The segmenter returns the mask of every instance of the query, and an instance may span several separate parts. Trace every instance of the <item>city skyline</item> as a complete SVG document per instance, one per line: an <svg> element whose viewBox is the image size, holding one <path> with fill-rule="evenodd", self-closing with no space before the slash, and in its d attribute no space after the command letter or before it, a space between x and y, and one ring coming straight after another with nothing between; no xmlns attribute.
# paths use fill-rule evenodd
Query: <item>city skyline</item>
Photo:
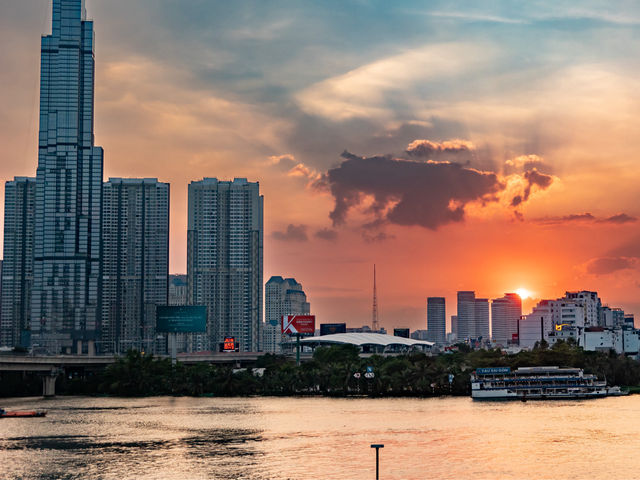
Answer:
<svg viewBox="0 0 640 480"><path fill-rule="evenodd" d="M636 31L637 10L596 16L590 3L577 10L561 4L549 11L535 5L515 13L505 4L447 12L443 5L411 7L351 5L346 8L360 17L351 34L337 31L343 20L331 17L328 6L254 8L245 11L233 6L222 12L185 3L180 14L145 3L87 1L88 16L100 19L96 34L96 143L105 147L105 177L154 177L171 184L171 273L186 273L186 191L188 182L212 175L226 181L241 176L260 183L265 199L265 278L281 273L296 277L305 287L320 321L362 325L370 321L370 267L376 262L381 326L423 328L426 297L445 294L447 305L455 305L455 291L473 289L484 298L496 298L524 287L534 296L522 306L527 313L539 298L559 298L565 290L595 290L613 305L638 312L638 226L636 145L633 134L636 66L626 39ZM0 53L5 69L1 138L5 147L0 164L1 183L16 176L33 176L37 162L38 42L50 20L46 1L0 6L0 41L12 47ZM446 203L430 177L458 193ZM583 45L569 41L559 25L570 26ZM372 169L387 181L381 185L362 173ZM544 33L547 38L532 48L525 42ZM285 56L277 52L284 40L294 50ZM462 181L473 187L473 195L457 191ZM371 25L379 25L377 40L365 34ZM459 167L426 161L459 161ZM218 15L230 26L214 24ZM432 195L420 194L427 184Z"/></svg>

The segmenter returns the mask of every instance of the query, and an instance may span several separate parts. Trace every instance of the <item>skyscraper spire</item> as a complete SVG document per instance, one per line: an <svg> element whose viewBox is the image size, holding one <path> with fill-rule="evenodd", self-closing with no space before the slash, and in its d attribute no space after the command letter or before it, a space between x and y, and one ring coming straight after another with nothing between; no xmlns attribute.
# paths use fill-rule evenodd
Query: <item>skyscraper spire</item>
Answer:
<svg viewBox="0 0 640 480"><path fill-rule="evenodd" d="M377 332L378 330L379 332L378 311L377 299L376 282L376 268L374 263L373 276L373 294L372 317L372 330Z"/></svg>

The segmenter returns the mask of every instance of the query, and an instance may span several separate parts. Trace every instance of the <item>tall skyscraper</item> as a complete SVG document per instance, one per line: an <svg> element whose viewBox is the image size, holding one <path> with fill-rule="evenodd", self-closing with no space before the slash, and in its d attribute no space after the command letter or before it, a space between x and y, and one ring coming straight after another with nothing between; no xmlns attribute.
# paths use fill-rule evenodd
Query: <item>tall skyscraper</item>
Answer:
<svg viewBox="0 0 640 480"><path fill-rule="evenodd" d="M474 318L475 332L472 337L477 339L482 338L483 341L490 339L490 330L489 307L488 299L482 298L476 298L474 304Z"/></svg>
<svg viewBox="0 0 640 480"><path fill-rule="evenodd" d="M54 353L62 351L81 353L92 348L93 342L99 338L101 274L101 225L103 152L101 147L94 146L93 118L94 102L94 43L93 22L87 21L83 0L53 0L52 33L41 38L40 120L36 185L34 255L34 278L31 305L32 346Z"/></svg>
<svg viewBox="0 0 640 480"><path fill-rule="evenodd" d="M310 305L301 284L297 282L294 278L284 278L280 276L272 276L265 286L265 324L263 334L262 350L271 353L280 353L280 345L282 340L281 325L281 319L283 315L302 315L310 313Z"/></svg>
<svg viewBox="0 0 640 480"><path fill-rule="evenodd" d="M155 178L137 179L110 178L103 186L103 265L101 351L122 353L133 348L141 351L162 353L166 350L164 342L155 343L155 310L157 305L168 304L169 253L169 184L160 182Z"/></svg>
<svg viewBox="0 0 640 480"><path fill-rule="evenodd" d="M428 340L436 343L440 345L444 344L446 340L446 322L445 299L444 297L428 297L427 302L427 320Z"/></svg>
<svg viewBox="0 0 640 480"><path fill-rule="evenodd" d="M493 300L491 306L491 329L493 341L504 346L513 340L513 335L518 333L518 322L522 314L522 302L520 296L514 293L506 293L503 298Z"/></svg>
<svg viewBox="0 0 640 480"><path fill-rule="evenodd" d="M234 336L242 351L258 351L261 337L263 277L263 198L259 193L259 184L239 177L231 181L220 181L215 178L207 178L191 182L188 191L187 281L189 302L194 305L206 305L208 310L207 335L194 335L194 350L215 350L226 336Z"/></svg>
<svg viewBox="0 0 640 480"><path fill-rule="evenodd" d="M15 177L13 181L6 182L5 187L4 248L1 280L0 341L0 346L11 347L18 345L28 346L28 334L30 326L30 298L33 281L33 255L35 200L36 182L34 178L22 177Z"/></svg>
<svg viewBox="0 0 640 480"><path fill-rule="evenodd" d="M475 301L475 291L457 291L457 335L459 340L463 341L472 338L476 338L474 309Z"/></svg>

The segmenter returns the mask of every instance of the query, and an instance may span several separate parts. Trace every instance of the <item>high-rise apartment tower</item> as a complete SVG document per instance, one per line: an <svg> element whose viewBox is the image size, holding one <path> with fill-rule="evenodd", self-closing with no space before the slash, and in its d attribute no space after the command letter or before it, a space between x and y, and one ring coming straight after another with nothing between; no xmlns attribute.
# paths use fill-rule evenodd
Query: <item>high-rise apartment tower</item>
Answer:
<svg viewBox="0 0 640 480"><path fill-rule="evenodd" d="M156 306L168 304L169 234L169 184L160 182L155 178L139 179L110 178L103 186L103 261L102 340L101 351L123 353L130 349L148 352L165 353L164 341L156 341L155 323Z"/></svg>
<svg viewBox="0 0 640 480"><path fill-rule="evenodd" d="M225 337L235 337L242 351L259 351L261 338L263 286L263 198L259 192L259 183L236 177L233 182L221 181L215 178L207 178L191 182L188 191L187 281L188 285L188 297L190 304L207 306L208 316L206 335L194 335L194 350L216 350Z"/></svg>
<svg viewBox="0 0 640 480"><path fill-rule="evenodd" d="M1 279L0 346L11 347L18 345L29 347L30 315L30 299L33 281L33 250L36 182L34 178L22 177L15 177L13 181L5 182L5 200L3 264Z"/></svg>

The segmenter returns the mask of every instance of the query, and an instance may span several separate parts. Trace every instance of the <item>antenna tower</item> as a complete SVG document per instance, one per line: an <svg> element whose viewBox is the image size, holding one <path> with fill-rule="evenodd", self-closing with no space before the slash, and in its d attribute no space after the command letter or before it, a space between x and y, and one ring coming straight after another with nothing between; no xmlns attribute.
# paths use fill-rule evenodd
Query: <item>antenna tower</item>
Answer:
<svg viewBox="0 0 640 480"><path fill-rule="evenodd" d="M373 276L373 294L372 317L372 330L375 332L379 331L378 312L377 296L376 285L376 268L374 263Z"/></svg>

